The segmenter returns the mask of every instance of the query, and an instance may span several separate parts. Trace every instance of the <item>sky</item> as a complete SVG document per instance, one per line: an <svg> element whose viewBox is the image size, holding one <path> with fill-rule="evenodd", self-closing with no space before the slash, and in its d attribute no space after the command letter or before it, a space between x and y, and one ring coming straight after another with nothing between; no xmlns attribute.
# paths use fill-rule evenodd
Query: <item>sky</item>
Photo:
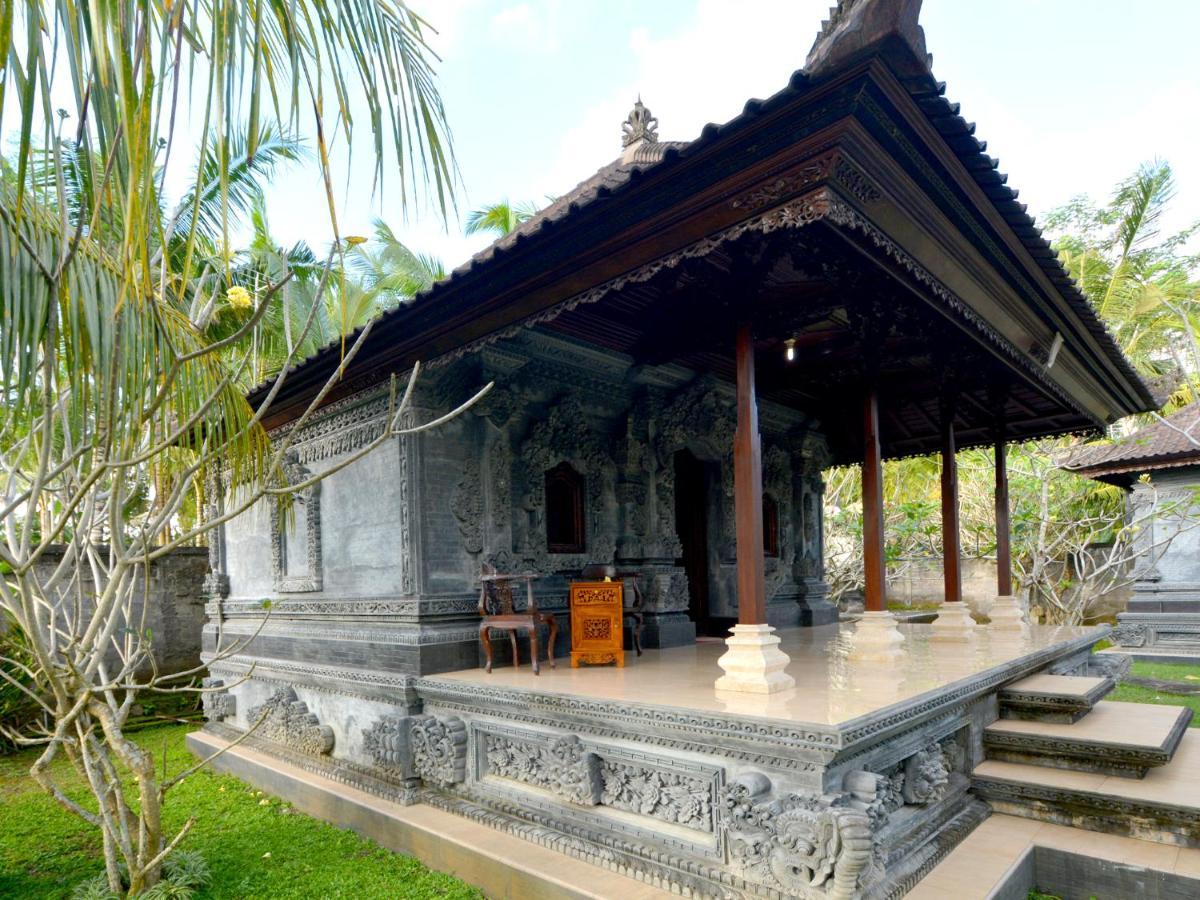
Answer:
<svg viewBox="0 0 1200 900"><path fill-rule="evenodd" d="M832 0L407 0L438 31L431 39L461 179L457 192L458 215L447 221L429 204L402 204L396 178L375 189L369 129L360 127L352 158L341 143L332 154L341 235L370 235L374 218L383 217L413 250L437 256L450 269L487 244L488 236L464 237L461 221L471 209L503 199L544 204L619 155L621 124L639 94L658 120L662 140L691 140L708 122L724 122L738 114L748 99L778 92L801 65ZM1142 162L1165 158L1176 171L1177 196L1162 224L1166 233L1200 221L1200 54L1194 44L1200 29L1200 0L926 0L921 18L936 74L968 120L1036 216L1085 193L1101 201ZM278 171L267 190L269 222L282 245L304 239L320 251L332 236L324 190L315 161ZM4 150L15 148L16 91L6 98ZM178 144L199 133L200 108L184 111ZM166 184L181 191L192 163L180 157Z"/></svg>
<svg viewBox="0 0 1200 900"><path fill-rule="evenodd" d="M707 124L736 117L747 99L774 94L802 63L831 0L409 0L439 31L432 41L442 59L438 70L462 181L458 194L459 213L503 198L540 201L565 192L620 153L620 124L639 94L658 119L661 139L691 139ZM970 122L1034 214L1043 213L1082 193L1101 200L1144 160L1167 159L1176 171L1177 195L1163 230L1177 230L1200 218L1200 59L1194 41L1200 30L1200 2L1193 0L1007 0L1003 3L926 0L921 18L935 73ZM374 216L386 218L413 249L437 255L452 268L487 243L487 237L464 238L460 221L445 222L430 208L402 208L396 191L372 192L370 165L347 166L336 156L342 234L369 234ZM291 170L277 178L268 195L272 228L285 243L302 238L321 245L330 235L316 167Z"/></svg>

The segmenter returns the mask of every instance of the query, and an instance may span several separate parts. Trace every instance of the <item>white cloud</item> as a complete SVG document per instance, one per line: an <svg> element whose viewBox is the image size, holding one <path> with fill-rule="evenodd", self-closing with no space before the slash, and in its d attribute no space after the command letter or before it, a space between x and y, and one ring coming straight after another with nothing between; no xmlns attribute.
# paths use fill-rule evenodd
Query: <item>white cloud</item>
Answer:
<svg viewBox="0 0 1200 900"><path fill-rule="evenodd" d="M699 0L693 20L675 33L655 38L644 28L632 28L629 39L637 63L627 74L614 73L613 87L607 98L580 112L576 122L564 132L556 155L533 194L560 194L620 154L620 127L638 94L660 121L659 134L663 140L687 140L696 137L708 121L723 122L739 114L748 98L768 96L783 88L794 71L800 67L830 3L826 0L748 0L735 6L721 0Z"/></svg>
<svg viewBox="0 0 1200 900"><path fill-rule="evenodd" d="M528 53L549 53L559 50L560 7L556 1L540 5L536 9L528 3L522 3L502 9L491 17L489 24L489 35L491 39L510 49Z"/></svg>

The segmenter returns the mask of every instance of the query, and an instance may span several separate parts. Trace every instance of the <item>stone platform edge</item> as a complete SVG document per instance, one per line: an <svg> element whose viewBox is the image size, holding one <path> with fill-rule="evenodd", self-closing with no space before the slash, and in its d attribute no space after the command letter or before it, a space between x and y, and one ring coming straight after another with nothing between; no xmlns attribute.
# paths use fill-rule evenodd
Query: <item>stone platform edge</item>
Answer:
<svg viewBox="0 0 1200 900"><path fill-rule="evenodd" d="M268 793L286 798L297 810L342 828L347 828L395 852L413 856L432 869L455 876L482 890L490 898L530 898L534 900L606 900L615 896L627 900L655 900L671 896L667 891L548 849L428 805L406 806L303 770L242 744L218 755L210 765L213 770L232 775ZM230 742L203 730L187 734L186 745L194 755L204 758L228 746Z"/></svg>

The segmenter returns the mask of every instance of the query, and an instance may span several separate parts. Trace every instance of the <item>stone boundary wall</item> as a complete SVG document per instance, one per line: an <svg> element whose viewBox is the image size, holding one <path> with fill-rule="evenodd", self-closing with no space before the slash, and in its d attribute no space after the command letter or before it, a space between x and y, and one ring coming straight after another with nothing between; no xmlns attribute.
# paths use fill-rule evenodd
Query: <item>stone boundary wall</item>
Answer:
<svg viewBox="0 0 1200 900"><path fill-rule="evenodd" d="M150 605L144 626L149 630L155 661L160 672L167 674L183 671L200 665L201 634L205 619L204 600L201 589L208 570L208 549L204 547L184 547L174 551L168 556L151 564L148 591L143 574L139 571L132 628L140 626L143 597ZM45 578L61 562L64 550L60 545L48 549L39 562L36 570L39 578ZM94 595L94 583L89 573L84 573L83 592L85 605Z"/></svg>

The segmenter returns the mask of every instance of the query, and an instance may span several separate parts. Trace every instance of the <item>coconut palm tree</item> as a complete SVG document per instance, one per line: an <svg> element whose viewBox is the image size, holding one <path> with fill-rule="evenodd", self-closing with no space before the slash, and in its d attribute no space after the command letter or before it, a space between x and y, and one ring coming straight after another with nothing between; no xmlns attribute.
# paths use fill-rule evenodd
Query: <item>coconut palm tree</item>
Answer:
<svg viewBox="0 0 1200 900"><path fill-rule="evenodd" d="M160 544L161 529L209 476L272 498L281 460L239 385L254 361L251 337L293 281L303 285L297 258L277 253L250 287L236 280L239 261L229 249L235 221L252 205L246 172L286 153L271 144L280 134L312 135L335 240L323 264L306 257L303 264L322 271L311 297L319 299L348 247L336 223L329 136L360 143L368 131L378 181L398 183L403 201L427 193L444 213L452 207L455 169L424 22L401 0L324 0L113 3L94 0L10 0L0 5L0 131L16 136L15 164L0 179L0 606L27 637L35 664L11 674L9 659L0 660L0 675L38 704L45 728L21 736L43 748L30 773L57 803L101 832L107 890L122 897L147 892L161 880L163 861L195 824L168 835L161 819L164 796L187 772L168 778L123 733L149 651L145 637L121 625L139 568L217 523L199 526ZM54 597L60 572L46 578L38 565L55 542L66 542L65 565L92 572L90 607L69 618ZM65 755L93 794L85 804L61 788L52 762ZM179 205L165 202L165 184L192 166L200 173ZM210 331L225 308L241 317L228 335L215 339ZM319 310L314 300L293 342L293 360ZM125 653L119 672L106 667L103 656L111 645ZM362 342L345 349L348 363ZM150 502L133 504L143 489Z"/></svg>
<svg viewBox="0 0 1200 900"><path fill-rule="evenodd" d="M1196 225L1182 233L1163 238L1160 228L1161 215L1175 194L1173 172L1167 162L1156 161L1145 164L1118 185L1109 204L1098 207L1082 197L1046 217L1049 230L1062 234L1054 244L1063 263L1096 308L1127 356L1145 373L1157 377L1173 370L1186 373L1190 382L1200 373L1200 359L1195 358L1191 335L1200 334L1200 283L1194 279L1195 261L1180 255L1180 249L1196 230Z"/></svg>
<svg viewBox="0 0 1200 900"><path fill-rule="evenodd" d="M365 291L375 298L376 307L380 310L391 309L407 301L447 275L442 262L435 257L414 251L401 242L389 225L380 218L374 221L374 235L372 240L358 244L348 258L349 270L356 275Z"/></svg>
<svg viewBox="0 0 1200 900"><path fill-rule="evenodd" d="M506 199L493 204L484 206L470 212L467 217L465 231L467 235L482 233L500 237L514 230L520 225L534 216L538 210L536 205L530 202L512 204Z"/></svg>

